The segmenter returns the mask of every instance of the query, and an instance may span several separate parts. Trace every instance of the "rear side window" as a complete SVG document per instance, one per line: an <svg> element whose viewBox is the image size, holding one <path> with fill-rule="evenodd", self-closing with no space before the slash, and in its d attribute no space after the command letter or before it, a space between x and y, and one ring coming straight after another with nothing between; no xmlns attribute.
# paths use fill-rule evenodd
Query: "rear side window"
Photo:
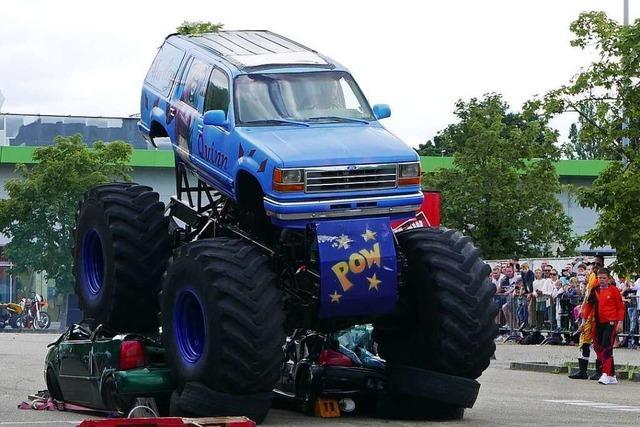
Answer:
<svg viewBox="0 0 640 427"><path fill-rule="evenodd" d="M182 89L180 99L195 109L199 110L202 105L201 101L204 95L206 85L206 81L211 71L211 66L194 57L191 63L185 79L180 82Z"/></svg>
<svg viewBox="0 0 640 427"><path fill-rule="evenodd" d="M163 44L149 70L145 80L148 84L160 91L164 96L168 96L177 72L184 55L183 51L168 43Z"/></svg>
<svg viewBox="0 0 640 427"><path fill-rule="evenodd" d="M206 94L204 111L215 110L221 110L227 113L229 104L229 83L226 74L219 70L214 68L214 69L209 80Z"/></svg>

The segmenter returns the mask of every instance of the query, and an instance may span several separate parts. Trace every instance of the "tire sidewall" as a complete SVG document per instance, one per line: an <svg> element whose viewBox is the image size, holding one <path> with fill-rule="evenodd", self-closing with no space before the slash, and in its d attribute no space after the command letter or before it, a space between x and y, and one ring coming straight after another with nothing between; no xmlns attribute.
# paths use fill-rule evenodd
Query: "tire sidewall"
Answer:
<svg viewBox="0 0 640 427"><path fill-rule="evenodd" d="M181 258L172 263L164 282L171 285L163 287L161 302L163 321L163 341L166 348L166 357L170 359L169 364L173 367L172 372L177 383L181 386L190 381L198 381L211 376L204 373L207 366L215 366L216 358L216 352L212 343L219 342L221 333L218 329L220 313L215 303L217 291L210 283L200 264L195 259ZM201 305L205 324L204 345L201 356L195 363L190 363L182 358L176 331L177 323L176 314L179 297L184 292L191 292ZM212 387L215 385L207 384Z"/></svg>
<svg viewBox="0 0 640 427"><path fill-rule="evenodd" d="M76 290L88 311L94 313L103 313L107 307L106 303L109 297L113 293L114 281L114 273L113 269L114 261L114 256L113 241L102 204L93 198L89 198L83 203L76 227L76 231L77 241L75 242L74 259L77 260ZM83 249L85 236L92 231L96 233L100 239L104 266L104 272L102 285L99 291L96 295L91 295L87 287L84 268L83 267L85 262Z"/></svg>

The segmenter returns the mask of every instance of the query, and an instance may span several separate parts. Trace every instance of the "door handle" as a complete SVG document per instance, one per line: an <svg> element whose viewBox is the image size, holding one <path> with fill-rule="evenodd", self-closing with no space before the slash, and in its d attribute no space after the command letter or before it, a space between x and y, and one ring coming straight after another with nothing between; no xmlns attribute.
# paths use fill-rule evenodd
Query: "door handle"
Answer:
<svg viewBox="0 0 640 427"><path fill-rule="evenodd" d="M171 106L169 108L169 115L174 116L175 114L175 109L176 111L175 107Z"/></svg>

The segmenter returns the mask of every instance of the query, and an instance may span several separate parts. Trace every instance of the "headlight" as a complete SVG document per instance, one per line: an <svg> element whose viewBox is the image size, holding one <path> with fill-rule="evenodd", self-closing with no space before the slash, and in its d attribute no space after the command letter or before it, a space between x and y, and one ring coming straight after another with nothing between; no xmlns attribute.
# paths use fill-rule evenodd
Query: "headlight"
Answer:
<svg viewBox="0 0 640 427"><path fill-rule="evenodd" d="M273 186L274 190L282 192L293 191L300 191L304 190L303 175L303 169L281 169L275 168L273 175Z"/></svg>
<svg viewBox="0 0 640 427"><path fill-rule="evenodd" d="M410 163L400 164L399 175L400 178L417 177L420 175L420 167L419 163L415 162L417 163Z"/></svg>
<svg viewBox="0 0 640 427"><path fill-rule="evenodd" d="M402 186L405 185L420 185L420 173L421 175L420 165L417 161L413 163L405 163L399 164L398 177L398 185Z"/></svg>
<svg viewBox="0 0 640 427"><path fill-rule="evenodd" d="M301 183L303 175L302 170L298 169L296 170L283 170L282 173L282 183L286 184Z"/></svg>

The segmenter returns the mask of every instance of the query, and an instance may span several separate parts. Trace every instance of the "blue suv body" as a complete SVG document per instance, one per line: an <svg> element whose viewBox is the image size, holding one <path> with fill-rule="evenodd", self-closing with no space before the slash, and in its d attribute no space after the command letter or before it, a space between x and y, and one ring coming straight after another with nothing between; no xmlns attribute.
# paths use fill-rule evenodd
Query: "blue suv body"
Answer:
<svg viewBox="0 0 640 427"><path fill-rule="evenodd" d="M394 219L413 217L422 202L418 156L414 150L383 127L378 121L391 115L387 105L371 107L346 68L331 59L286 38L267 31L223 31L199 36L169 35L160 49L145 79L141 100L141 116L139 127L146 139L152 142L159 137L170 138L178 162L201 179L238 203L262 208L274 225L286 228L298 228L330 218L387 217Z"/></svg>

